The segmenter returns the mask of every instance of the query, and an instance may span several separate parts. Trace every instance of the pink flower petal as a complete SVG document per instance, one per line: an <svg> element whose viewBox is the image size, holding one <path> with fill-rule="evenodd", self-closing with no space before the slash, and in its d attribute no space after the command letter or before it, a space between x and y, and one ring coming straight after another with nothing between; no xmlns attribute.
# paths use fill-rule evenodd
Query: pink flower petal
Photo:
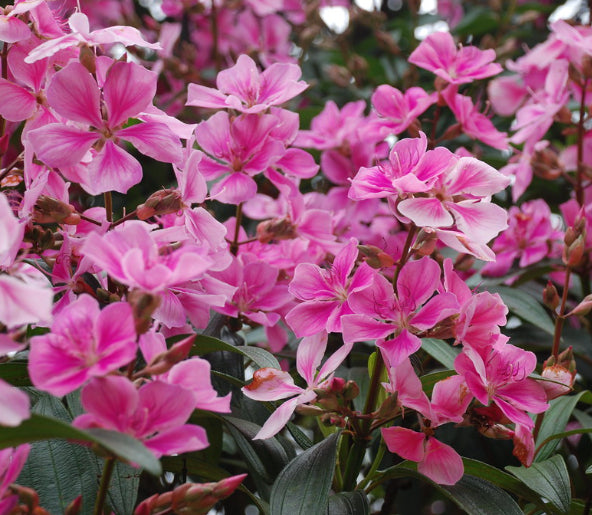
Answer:
<svg viewBox="0 0 592 515"><path fill-rule="evenodd" d="M37 103L35 96L31 93L23 88L4 79L0 79L0 98L2 98L0 105L0 116L10 121L21 121L30 117L36 109Z"/></svg>
<svg viewBox="0 0 592 515"><path fill-rule="evenodd" d="M78 165L97 139L97 134L69 126L58 123L52 123L28 132L27 136L32 144L33 148L39 159L49 166L58 168Z"/></svg>
<svg viewBox="0 0 592 515"><path fill-rule="evenodd" d="M397 206L400 213L411 220L419 227L447 227L452 226L454 221L451 215L444 207L441 201L436 198L412 198L401 201Z"/></svg>
<svg viewBox="0 0 592 515"><path fill-rule="evenodd" d="M118 131L117 136L131 143L142 153L157 160L172 163L179 163L182 157L182 146L178 137L164 124L156 122L148 121L128 127L122 130Z"/></svg>
<svg viewBox="0 0 592 515"><path fill-rule="evenodd" d="M462 477L464 473L464 468L462 459L458 453L451 447L441 442L435 438L429 437L425 449L425 457L423 461L418 464L418 471L439 484L450 485L456 484Z"/></svg>
<svg viewBox="0 0 592 515"><path fill-rule="evenodd" d="M389 451L397 454L406 459L417 462L423 460L425 454L424 447L425 435L416 431L398 426L381 429L382 435Z"/></svg>
<svg viewBox="0 0 592 515"><path fill-rule="evenodd" d="M107 140L103 148L94 158L88 166L89 184L92 185L92 191L88 192L94 195L110 191L116 191L122 193L126 193L133 186L139 183L142 179L142 168L139 162L129 154L110 140Z"/></svg>

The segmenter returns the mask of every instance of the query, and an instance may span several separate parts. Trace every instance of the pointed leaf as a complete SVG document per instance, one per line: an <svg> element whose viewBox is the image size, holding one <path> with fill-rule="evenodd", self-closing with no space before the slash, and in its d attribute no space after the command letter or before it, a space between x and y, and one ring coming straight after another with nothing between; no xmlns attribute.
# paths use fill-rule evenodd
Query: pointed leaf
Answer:
<svg viewBox="0 0 592 515"><path fill-rule="evenodd" d="M537 437L536 444L537 449L542 443L550 437L564 431L573 411L581 397L587 392L581 392L573 396L566 396L555 399L550 402L550 407L546 412ZM549 458L559 443L559 439L553 439L543 445L534 458L536 462L543 461Z"/></svg>
<svg viewBox="0 0 592 515"><path fill-rule="evenodd" d="M541 304L529 294L524 291L504 286L491 286L487 289L492 293L499 293L503 300L510 310L521 318L552 335L554 334L554 325L551 319Z"/></svg>
<svg viewBox="0 0 592 515"><path fill-rule="evenodd" d="M509 466L505 467L506 469L517 477L525 484L533 490L543 496L550 502L556 513L564 514L569 512L571 501L571 488L569 474L562 455L554 455L553 457L545 461L533 463L530 468Z"/></svg>
<svg viewBox="0 0 592 515"><path fill-rule="evenodd" d="M460 351L442 340L427 338L422 338L422 349L447 368L454 371L454 361Z"/></svg>
<svg viewBox="0 0 592 515"><path fill-rule="evenodd" d="M353 492L345 492L333 495L329 498L329 503L327 511L327 515L370 515L370 509L368 499L366 495L363 491L358 490Z"/></svg>
<svg viewBox="0 0 592 515"><path fill-rule="evenodd" d="M299 455L284 468L273 485L270 502L271 513L275 515L326 515L330 489L334 471L339 433L335 433Z"/></svg>

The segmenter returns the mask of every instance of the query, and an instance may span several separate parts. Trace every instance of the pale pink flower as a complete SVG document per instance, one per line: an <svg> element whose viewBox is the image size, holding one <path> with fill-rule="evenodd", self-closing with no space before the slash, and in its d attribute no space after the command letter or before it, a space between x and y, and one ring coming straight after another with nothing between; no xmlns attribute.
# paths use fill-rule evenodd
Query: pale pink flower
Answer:
<svg viewBox="0 0 592 515"><path fill-rule="evenodd" d="M41 59L49 57L61 50L72 47L79 46L85 46L92 47L101 45L118 43L124 46L137 46L157 50L162 47L157 43L152 44L144 40L140 32L135 28L128 26L112 26L90 32L89 19L84 13L76 12L70 16L68 23L71 33L49 40L33 49L26 58L25 62L29 64Z"/></svg>
<svg viewBox="0 0 592 515"><path fill-rule="evenodd" d="M309 86L303 81L298 81L301 75L301 71L298 65L283 63L276 63L260 73L254 61L248 55L240 55L236 64L232 67L219 73L216 79L217 89L191 83L188 88L188 98L187 105L212 108L230 108L246 113L259 113L273 106L282 104L304 91Z"/></svg>
<svg viewBox="0 0 592 515"><path fill-rule="evenodd" d="M300 263L295 270L294 277L289 286L290 293L303 302L294 307L286 316L286 321L295 332L298 337L310 336L324 330L328 332L341 332L341 316L354 313L348 305L349 294L371 285L374 273L366 263L362 263L350 278L350 275L355 265L358 255L357 240L352 239L336 256L329 270L324 270L311 263Z"/></svg>
<svg viewBox="0 0 592 515"><path fill-rule="evenodd" d="M185 453L204 449L209 445L205 429L198 426L185 423L193 412L195 403L191 392L179 386L158 381L149 382L136 389L135 385L124 376L109 376L94 379L82 389L81 401L86 413L74 419L73 425L82 429L96 427L122 432L140 440L157 456Z"/></svg>
<svg viewBox="0 0 592 515"><path fill-rule="evenodd" d="M243 393L248 397L259 401L265 401L289 399L280 405L269 418L257 434L254 439L266 439L275 435L289 420L298 405L313 402L317 396L313 389L322 388L329 383L335 371L347 356L351 350L353 343L345 344L330 356L319 369L327 344L327 333L323 331L316 335L303 338L298 347L297 354L297 369L300 376L306 381L307 387L303 388L295 385L294 380L289 373L272 368L265 368L257 370L253 377L253 381L242 389Z"/></svg>
<svg viewBox="0 0 592 515"><path fill-rule="evenodd" d="M24 420L30 418L30 401L28 396L25 392L20 390L1 380L0 381L0 397L2 400L2 408L0 411L0 426L18 426Z"/></svg>
<svg viewBox="0 0 592 515"><path fill-rule="evenodd" d="M135 358L137 349L135 325L132 310L129 304L123 302L113 303L101 310L97 301L85 293L61 311L51 326L51 332L31 339L29 363L29 373L32 381L35 386L56 396L62 396L78 388L92 377L105 375L127 364Z"/></svg>
<svg viewBox="0 0 592 515"><path fill-rule="evenodd" d="M474 46L456 47L452 35L448 32L434 32L424 39L409 57L409 62L432 72L451 84L462 84L496 75L502 71L502 67L498 64L493 62L496 58L495 50L491 49L483 51Z"/></svg>
<svg viewBox="0 0 592 515"><path fill-rule="evenodd" d="M388 85L381 85L374 92L371 99L372 105L381 118L376 122L378 125L387 129L393 134L399 134L409 127L415 120L419 116L425 112L429 106L433 104L437 99L435 94L429 94L419 87L412 87L408 89L403 93L399 90Z"/></svg>
<svg viewBox="0 0 592 515"><path fill-rule="evenodd" d="M6 514L11 513L13 509L18 505L19 499L17 495L13 495L9 490L10 485L16 481L21 471L24 466L30 451L30 444L26 444L13 448L7 448L0 450L0 513Z"/></svg>

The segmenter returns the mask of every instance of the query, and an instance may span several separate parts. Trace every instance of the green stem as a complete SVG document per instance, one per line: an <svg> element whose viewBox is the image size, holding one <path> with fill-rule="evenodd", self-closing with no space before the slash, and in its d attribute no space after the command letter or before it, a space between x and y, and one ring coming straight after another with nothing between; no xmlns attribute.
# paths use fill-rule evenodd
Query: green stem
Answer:
<svg viewBox="0 0 592 515"><path fill-rule="evenodd" d="M352 446L348 455L346 466L343 476L343 491L352 491L355 487L357 480L365 454L367 445L367 439L356 436Z"/></svg>
<svg viewBox="0 0 592 515"><path fill-rule="evenodd" d="M93 515L102 515L104 510L104 506L111 478L115 465L115 458L107 458L104 466L100 484L97 498L95 504Z"/></svg>
<svg viewBox="0 0 592 515"><path fill-rule="evenodd" d="M362 490L369 484L376 472L381 463L385 453L386 449L386 445L383 439L381 438L380 445L375 458L368 473L364 479L357 485L356 489Z"/></svg>
<svg viewBox="0 0 592 515"><path fill-rule="evenodd" d="M555 327L552 351L552 355L557 359L559 351L561 336L562 331L565 319L565 310L567 299L571 272L571 268L567 267L566 271L562 297L559 312L556 319L555 323Z"/></svg>

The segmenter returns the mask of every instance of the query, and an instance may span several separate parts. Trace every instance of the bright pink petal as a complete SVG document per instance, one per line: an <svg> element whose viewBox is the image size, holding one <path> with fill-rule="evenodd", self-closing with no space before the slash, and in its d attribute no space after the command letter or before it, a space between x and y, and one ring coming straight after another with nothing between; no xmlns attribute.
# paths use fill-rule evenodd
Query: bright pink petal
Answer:
<svg viewBox="0 0 592 515"><path fill-rule="evenodd" d="M423 461L418 464L418 471L439 484L449 485L453 485L461 479L464 473L464 468L462 459L458 453L451 447L441 442L435 438L429 437L425 449L425 457Z"/></svg>
<svg viewBox="0 0 592 515"><path fill-rule="evenodd" d="M335 309L340 305L334 301L306 301L294 307L286 316L286 321L298 337L311 336L326 329L327 322Z"/></svg>
<svg viewBox="0 0 592 515"><path fill-rule="evenodd" d="M64 68L54 75L47 89L47 99L50 105L61 115L68 119L90 125L98 128L103 125L100 109L100 91L95 79L83 65L76 61L72 61Z"/></svg>
<svg viewBox="0 0 592 515"><path fill-rule="evenodd" d="M356 342L376 339L385 337L395 329L393 325L377 321L369 316L357 314L345 315L342 319L342 328L344 341L349 342Z"/></svg>
<svg viewBox="0 0 592 515"><path fill-rule="evenodd" d="M245 174L237 172L238 173L232 173L219 181L212 186L210 193L212 198L224 203L235 205L253 198L257 192L257 184L252 178Z"/></svg>
<svg viewBox="0 0 592 515"><path fill-rule="evenodd" d="M0 381L0 397L2 400L2 408L0 411L0 426L18 426L24 420L30 418L30 403L28 395L25 392L18 389L1 380Z"/></svg>
<svg viewBox="0 0 592 515"><path fill-rule="evenodd" d="M223 109L229 107L226 102L227 96L216 89L196 84L188 84L188 92L186 105L193 106L217 109Z"/></svg>
<svg viewBox="0 0 592 515"><path fill-rule="evenodd" d="M134 63L116 62L108 71L103 90L104 97L109 115L109 127L115 127L125 122L150 106L156 92L156 76L154 72Z"/></svg>
<svg viewBox="0 0 592 515"><path fill-rule="evenodd" d="M381 429L382 435L389 451L397 454L406 459L417 462L423 460L425 454L424 447L425 435L416 431L398 426Z"/></svg>
<svg viewBox="0 0 592 515"><path fill-rule="evenodd" d="M206 431L200 426L189 424L184 425L163 431L152 437L144 441L145 446L154 453L157 458L163 455L173 455L202 450L208 447L209 444Z"/></svg>
<svg viewBox="0 0 592 515"><path fill-rule="evenodd" d="M118 131L117 136L133 144L141 153L160 161L174 163L178 163L182 157L182 146L178 137L164 124L156 122L148 121L128 127L122 130Z"/></svg>
<svg viewBox="0 0 592 515"><path fill-rule="evenodd" d="M288 422L291 416L298 405L314 400L316 396L313 391L308 391L300 395L287 401L274 411L254 438L255 439L265 439L270 438L279 432Z"/></svg>
<svg viewBox="0 0 592 515"><path fill-rule="evenodd" d="M377 342L377 345L388 358L390 366L396 367L412 354L421 348L421 339L411 333L405 328L400 334L389 340Z"/></svg>
<svg viewBox="0 0 592 515"><path fill-rule="evenodd" d="M35 96L33 94L21 87L4 79L0 79L0 97L2 101L0 104L0 116L10 121L21 121L30 117L36 109L37 103Z"/></svg>
<svg viewBox="0 0 592 515"><path fill-rule="evenodd" d="M433 298L426 304L422 308L419 312L411 317L410 322L413 327L422 330L426 330L432 328L439 322L450 316L458 314L460 309L455 296L450 293L441 293Z"/></svg>
<svg viewBox="0 0 592 515"><path fill-rule="evenodd" d="M457 227L473 241L484 244L488 242L508 227L507 220L507 212L501 207L491 203L485 202L480 202L465 201L454 204L452 203L447 203L448 208L454 213Z"/></svg>
<svg viewBox="0 0 592 515"><path fill-rule="evenodd" d="M45 285L30 281L26 282L5 274L0 275L0 322L10 328L19 326L24 324L33 323L50 320L53 300L53 291Z"/></svg>
<svg viewBox="0 0 592 515"><path fill-rule="evenodd" d="M327 334L321 331L318 335L302 339L298 346L297 353L297 369L299 374L304 378L308 385L313 385L314 377L324 355L327 344Z"/></svg>
<svg viewBox="0 0 592 515"><path fill-rule="evenodd" d="M129 154L110 140L107 140L103 148L94 158L88 166L89 184L92 185L93 191L88 192L92 194L98 194L110 191L116 191L122 193L126 193L133 186L139 183L142 179L142 168L139 162Z"/></svg>
<svg viewBox="0 0 592 515"><path fill-rule="evenodd" d="M28 39L31 35L31 31L26 23L15 17L11 17L3 15L0 15L0 40L8 44L9 44Z"/></svg>
<svg viewBox="0 0 592 515"><path fill-rule="evenodd" d="M142 386L139 391L138 413L147 415L140 415L142 418L147 417L146 422L142 424L143 428L138 430L142 431L136 436L143 437L158 431L168 430L182 424L187 420L194 409L194 400L191 392L179 386L165 383L160 381L153 381Z"/></svg>
<svg viewBox="0 0 592 515"><path fill-rule="evenodd" d="M65 125L58 123L53 123L28 132L27 137L31 141L33 148L39 159L49 166L58 168L78 165L94 143L98 139L96 133L85 131L78 128Z"/></svg>
<svg viewBox="0 0 592 515"><path fill-rule="evenodd" d="M440 268L436 262L426 256L419 260L409 261L401 270L397 282L397 290L401 304L413 310L418 306L426 302L440 286L440 277L441 273Z"/></svg>

